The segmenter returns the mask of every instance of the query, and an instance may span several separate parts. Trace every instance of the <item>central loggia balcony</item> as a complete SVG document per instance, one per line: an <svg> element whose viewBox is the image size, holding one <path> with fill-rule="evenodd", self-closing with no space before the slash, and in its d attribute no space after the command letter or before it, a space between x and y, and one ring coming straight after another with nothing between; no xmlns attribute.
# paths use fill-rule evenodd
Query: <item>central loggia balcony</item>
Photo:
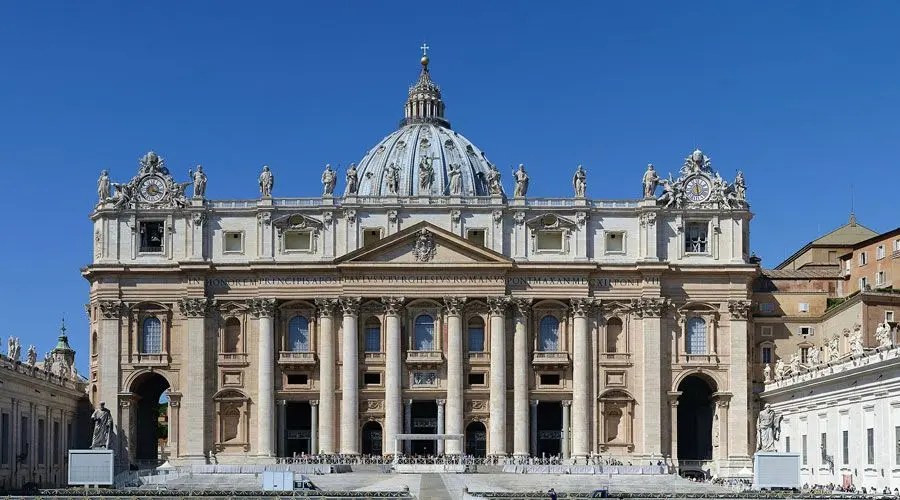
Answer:
<svg viewBox="0 0 900 500"><path fill-rule="evenodd" d="M315 365L317 362L316 356L314 352L304 351L279 351L278 365Z"/></svg>
<svg viewBox="0 0 900 500"><path fill-rule="evenodd" d="M249 364L247 353L231 352L222 352L218 354L218 366L244 366Z"/></svg>
<svg viewBox="0 0 900 500"><path fill-rule="evenodd" d="M407 364L422 365L434 365L442 363L443 359L442 352L438 350L409 350L406 359Z"/></svg>
<svg viewBox="0 0 900 500"><path fill-rule="evenodd" d="M490 365L490 353L482 351L470 351L468 354L468 361L470 365Z"/></svg>
<svg viewBox="0 0 900 500"><path fill-rule="evenodd" d="M169 357L167 353L136 353L133 357L133 364L146 367L158 367L167 366L169 363Z"/></svg>
<svg viewBox="0 0 900 500"><path fill-rule="evenodd" d="M532 362L535 367L554 366L567 366L570 362L568 353L564 351L535 351L533 354L533 360Z"/></svg>

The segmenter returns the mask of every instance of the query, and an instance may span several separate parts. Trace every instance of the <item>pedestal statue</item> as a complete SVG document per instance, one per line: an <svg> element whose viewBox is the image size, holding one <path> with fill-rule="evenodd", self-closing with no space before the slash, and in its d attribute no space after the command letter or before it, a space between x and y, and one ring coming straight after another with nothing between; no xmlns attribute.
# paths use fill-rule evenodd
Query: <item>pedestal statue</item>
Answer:
<svg viewBox="0 0 900 500"><path fill-rule="evenodd" d="M336 185L336 181L337 177L336 172L331 168L330 164L326 164L325 169L322 175L321 179L323 186L323 196L333 196L334 189Z"/></svg>
<svg viewBox="0 0 900 500"><path fill-rule="evenodd" d="M419 195L430 195L431 193L434 175L433 160L430 156L423 155L418 167L419 171L418 173L419 179Z"/></svg>
<svg viewBox="0 0 900 500"><path fill-rule="evenodd" d="M203 171L201 165L197 165L197 171L195 172L189 169L189 176L193 181L193 199L201 199L205 197L205 190L207 183L207 176Z"/></svg>
<svg viewBox="0 0 900 500"><path fill-rule="evenodd" d="M582 165L578 165L572 180L574 192L576 198L584 198L586 189L586 173L583 168Z"/></svg>
<svg viewBox="0 0 900 500"><path fill-rule="evenodd" d="M660 181L660 179L652 164L648 164L647 169L644 174L642 180L643 194L644 198L653 198Z"/></svg>
<svg viewBox="0 0 900 500"><path fill-rule="evenodd" d="M103 203L110 197L110 193L111 183L107 170L102 170L101 174L98 180L97 187L97 191L99 203Z"/></svg>
<svg viewBox="0 0 900 500"><path fill-rule="evenodd" d="M525 197L527 193L529 178L525 170L524 164L520 164L517 170L513 172L513 176L515 181L514 197Z"/></svg>
<svg viewBox="0 0 900 500"><path fill-rule="evenodd" d="M110 443L113 426L111 412L105 406L105 402L101 401L98 408L92 413L91 420L93 424L93 429L91 449L110 449Z"/></svg>
<svg viewBox="0 0 900 500"><path fill-rule="evenodd" d="M776 451L775 443L780 439L780 431L782 416L772 410L771 405L767 403L759 414L757 422L757 450L767 452Z"/></svg>
<svg viewBox="0 0 900 500"><path fill-rule="evenodd" d="M455 164L451 164L448 171L449 183L449 193L452 195L457 195L461 194L461 170L459 166Z"/></svg>
<svg viewBox="0 0 900 500"><path fill-rule="evenodd" d="M357 193L358 185L358 176L357 172L356 165L357 164L351 163L346 173L346 179L345 196L349 195L353 195Z"/></svg>
<svg viewBox="0 0 900 500"><path fill-rule="evenodd" d="M270 198L272 195L272 191L274 184L274 177L268 166L264 166L258 180L261 194L263 198Z"/></svg>

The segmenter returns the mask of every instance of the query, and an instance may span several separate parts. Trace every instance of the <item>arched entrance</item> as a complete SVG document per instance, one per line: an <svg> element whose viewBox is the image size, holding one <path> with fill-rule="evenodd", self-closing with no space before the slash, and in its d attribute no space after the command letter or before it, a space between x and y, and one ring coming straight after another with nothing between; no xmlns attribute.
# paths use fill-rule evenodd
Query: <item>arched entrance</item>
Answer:
<svg viewBox="0 0 900 500"><path fill-rule="evenodd" d="M367 455L376 455L380 456L382 453L382 427L377 421L369 421L362 427L362 454Z"/></svg>
<svg viewBox="0 0 900 500"><path fill-rule="evenodd" d="M168 440L168 399L163 397L166 390L170 387L168 382L161 374L150 372L139 376L132 385L131 389L136 402L133 417L135 423L131 437L131 445L134 459L141 461L154 461L159 460L159 447Z"/></svg>
<svg viewBox="0 0 900 500"><path fill-rule="evenodd" d="M487 435L485 425L481 422L472 422L466 427L465 436L465 454L468 455L479 458L486 457L486 445Z"/></svg>
<svg viewBox="0 0 900 500"><path fill-rule="evenodd" d="M678 399L677 415L678 449L678 460L711 460L713 447L712 434L714 407L711 395L717 390L714 381L700 375L690 375L679 384L678 389L681 394Z"/></svg>

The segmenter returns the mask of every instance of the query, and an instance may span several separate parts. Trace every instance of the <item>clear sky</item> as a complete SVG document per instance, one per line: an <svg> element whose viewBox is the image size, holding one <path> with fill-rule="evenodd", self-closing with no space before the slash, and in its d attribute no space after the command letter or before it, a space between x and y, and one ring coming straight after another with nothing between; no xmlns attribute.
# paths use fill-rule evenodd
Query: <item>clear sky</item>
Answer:
<svg viewBox="0 0 900 500"><path fill-rule="evenodd" d="M510 192L509 165L525 163L532 179L529 196L571 196L571 171L581 162L587 170L589 198L637 198L645 165L652 161L661 172L677 171L685 155L699 145L726 179L743 169L753 213L751 248L771 267L815 237L847 221L852 184L859 222L881 232L898 226L896 189L900 103L900 2L497 2L184 2L0 2L0 165L5 178L2 299L3 337L12 334L37 345L40 355L54 344L60 319L64 314L80 371L86 372L88 287L78 270L91 259L92 233L88 216L96 200L96 179L101 169L109 169L114 181L126 181L137 172L138 157L153 148L180 180L186 181L188 169L201 162L209 176L208 196L217 199L257 197L256 176L264 163L276 174L275 196L315 196L321 192L319 177L325 162L346 167L398 126L408 86L418 77L421 42L430 44L432 78L441 85L452 126L479 146L500 169Z"/></svg>

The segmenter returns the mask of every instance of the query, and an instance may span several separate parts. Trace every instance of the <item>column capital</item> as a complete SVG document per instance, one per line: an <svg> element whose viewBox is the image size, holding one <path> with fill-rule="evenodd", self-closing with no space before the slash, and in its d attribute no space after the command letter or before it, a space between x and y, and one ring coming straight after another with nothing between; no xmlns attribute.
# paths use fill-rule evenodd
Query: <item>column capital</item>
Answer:
<svg viewBox="0 0 900 500"><path fill-rule="evenodd" d="M752 304L750 300L729 300L728 305L729 312L733 320L746 320L749 318Z"/></svg>
<svg viewBox="0 0 900 500"><path fill-rule="evenodd" d="M101 314L103 319L118 319L123 315L125 308L123 303L118 300L102 300L98 302Z"/></svg>
<svg viewBox="0 0 900 500"><path fill-rule="evenodd" d="M319 406L319 400L310 400L309 403L312 407L316 407Z"/></svg>
<svg viewBox="0 0 900 500"><path fill-rule="evenodd" d="M520 298L514 297L509 300L515 309L517 314L523 317L527 317L531 311L531 307L533 300L530 298Z"/></svg>
<svg viewBox="0 0 900 500"><path fill-rule="evenodd" d="M386 315L394 316L398 316L402 309L405 298L401 296L381 296L381 302L384 306Z"/></svg>
<svg viewBox="0 0 900 500"><path fill-rule="evenodd" d="M489 316L505 316L505 315L510 303L510 298L507 296L497 296L493 297L487 297L487 303L489 311Z"/></svg>
<svg viewBox="0 0 900 500"><path fill-rule="evenodd" d="M572 405L572 401L570 400L563 400L562 399L561 404L563 407L569 407Z"/></svg>
<svg viewBox="0 0 900 500"><path fill-rule="evenodd" d="M355 316L358 314L361 297L341 297L339 300L341 309L344 316Z"/></svg>
<svg viewBox="0 0 900 500"><path fill-rule="evenodd" d="M570 298L570 307L572 312L575 317L584 317L590 314L591 310L596 306L598 302L596 299L589 297Z"/></svg>
<svg viewBox="0 0 900 500"><path fill-rule="evenodd" d="M338 298L316 298L314 302L317 308L318 315L320 316L329 317L333 315L334 311L338 304Z"/></svg>
<svg viewBox="0 0 900 500"><path fill-rule="evenodd" d="M247 305L250 310L252 317L259 318L273 318L277 304L277 300L273 298L253 298L247 300Z"/></svg>
<svg viewBox="0 0 900 500"><path fill-rule="evenodd" d="M463 307L468 297L460 296L445 296L443 300L444 300L444 308L446 312L449 316L460 316L462 312Z"/></svg>
<svg viewBox="0 0 900 500"><path fill-rule="evenodd" d="M208 297L183 297L178 302L179 308L182 315L189 318L200 318L208 316L211 311L216 305L216 299L206 298Z"/></svg>
<svg viewBox="0 0 900 500"><path fill-rule="evenodd" d="M444 399L437 399L435 400L436 404L440 407L442 407L446 404L446 400Z"/></svg>
<svg viewBox="0 0 900 500"><path fill-rule="evenodd" d="M288 401L284 399L279 399L281 400L277 400L276 403L278 406L285 407L288 402Z"/></svg>
<svg viewBox="0 0 900 500"><path fill-rule="evenodd" d="M645 318L658 318L662 316L667 308L670 304L669 298L655 297L649 298L631 299L631 307L638 317Z"/></svg>
<svg viewBox="0 0 900 500"><path fill-rule="evenodd" d="M671 391L667 393L670 406L674 408L678 406L680 397L682 393L681 391Z"/></svg>

